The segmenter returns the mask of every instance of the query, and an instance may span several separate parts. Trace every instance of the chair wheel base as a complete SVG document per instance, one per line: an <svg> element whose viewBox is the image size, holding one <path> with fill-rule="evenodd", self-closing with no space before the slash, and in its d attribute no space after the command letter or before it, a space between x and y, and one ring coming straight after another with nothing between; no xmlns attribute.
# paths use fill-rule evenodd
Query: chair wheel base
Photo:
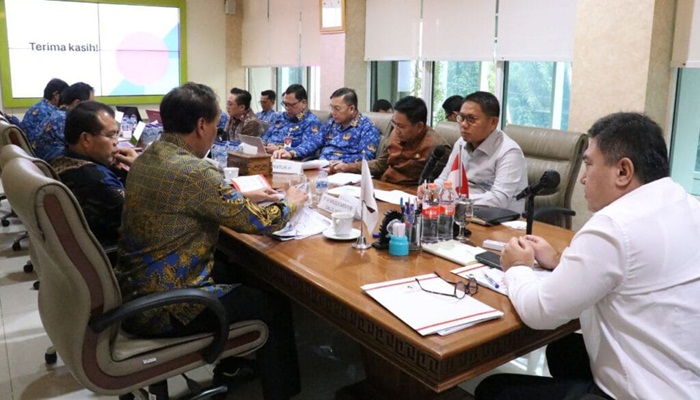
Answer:
<svg viewBox="0 0 700 400"><path fill-rule="evenodd" d="M30 273L33 272L33 265L31 262L27 262L23 267L23 271L26 273Z"/></svg>
<svg viewBox="0 0 700 400"><path fill-rule="evenodd" d="M33 289L35 290L39 290L40 284L40 280L39 282L38 280L33 283Z"/></svg>
<svg viewBox="0 0 700 400"><path fill-rule="evenodd" d="M12 250L16 251L20 251L21 249L21 244L18 242L14 242L12 246Z"/></svg>
<svg viewBox="0 0 700 400"><path fill-rule="evenodd" d="M7 220L3 219L1 222L2 226L4 227L8 227L10 224L11 223Z"/></svg>
<svg viewBox="0 0 700 400"><path fill-rule="evenodd" d="M52 365L56 363L57 361L57 355L54 351L54 353L45 353L45 360L46 364Z"/></svg>

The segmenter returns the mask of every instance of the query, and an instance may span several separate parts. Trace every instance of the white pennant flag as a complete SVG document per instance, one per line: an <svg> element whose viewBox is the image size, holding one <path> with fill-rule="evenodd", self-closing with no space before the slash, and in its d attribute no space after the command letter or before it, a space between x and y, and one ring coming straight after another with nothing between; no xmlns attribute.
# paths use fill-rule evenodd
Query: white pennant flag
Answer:
<svg viewBox="0 0 700 400"><path fill-rule="evenodd" d="M369 232L372 232L376 225L379 217L378 209L374 194L374 188L372 178L367 161L363 159L362 164L361 191L361 197L360 207L365 207L361 212L364 224Z"/></svg>

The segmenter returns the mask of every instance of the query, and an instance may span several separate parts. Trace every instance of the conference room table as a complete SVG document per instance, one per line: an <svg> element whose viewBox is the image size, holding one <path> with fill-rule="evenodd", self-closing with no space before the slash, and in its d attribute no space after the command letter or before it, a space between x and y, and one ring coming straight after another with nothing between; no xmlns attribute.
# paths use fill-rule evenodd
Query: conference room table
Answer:
<svg viewBox="0 0 700 400"><path fill-rule="evenodd" d="M271 237L237 233L223 226L218 245L239 268L275 288L330 323L362 345L366 380L338 390L336 399L464 399L466 394L458 384L541 347L578 329L578 321L572 321L556 330L533 330L524 325L507 297L481 286L475 298L503 312L505 316L444 336L435 335L422 336L361 290L363 285L435 272L455 280L460 278L449 271L461 266L424 251L411 251L408 257L390 256L386 250L358 250L352 247L353 241L334 241L318 235L300 240L279 241ZM486 239L505 241L524 232L502 226L486 227L471 223L469 227L473 244L480 245ZM569 245L573 231L535 222L533 233L545 237L560 251ZM404 188L375 180L375 188L387 190L399 189L415 195L415 188ZM380 223L385 212L399 207L379 201ZM371 233L364 231L368 244L373 241ZM353 227L360 228L360 222L356 220Z"/></svg>

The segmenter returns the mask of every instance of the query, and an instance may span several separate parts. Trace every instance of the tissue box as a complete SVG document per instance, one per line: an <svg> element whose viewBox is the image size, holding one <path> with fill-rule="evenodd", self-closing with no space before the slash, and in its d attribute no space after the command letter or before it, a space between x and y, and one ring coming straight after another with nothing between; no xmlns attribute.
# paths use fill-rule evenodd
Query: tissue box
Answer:
<svg viewBox="0 0 700 400"><path fill-rule="evenodd" d="M272 168L271 155L267 154L248 154L241 152L228 152L227 165L229 167L235 167L239 168L239 176L253 175L262 174L267 178L269 182L272 182Z"/></svg>

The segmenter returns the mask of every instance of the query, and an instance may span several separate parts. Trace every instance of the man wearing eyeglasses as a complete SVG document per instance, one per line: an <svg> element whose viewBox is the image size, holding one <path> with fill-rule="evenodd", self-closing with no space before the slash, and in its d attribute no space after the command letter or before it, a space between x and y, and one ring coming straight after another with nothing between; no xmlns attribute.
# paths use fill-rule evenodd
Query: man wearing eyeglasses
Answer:
<svg viewBox="0 0 700 400"><path fill-rule="evenodd" d="M445 139L427 125L427 107L424 101L418 97L408 96L401 99L395 104L392 119L392 132L380 142L377 158L368 163L370 171L373 176L387 182L410 186L417 184L422 171L434 148L439 145L449 146ZM339 163L331 165L331 172L361 172L361 162L353 163Z"/></svg>
<svg viewBox="0 0 700 400"><path fill-rule="evenodd" d="M297 84L293 84L288 87L283 96L283 100L282 104L287 112L282 113L278 113L269 129L262 135L261 139L265 142L266 150L270 153L280 149L290 149L300 145L303 142L314 141L319 132L321 124L319 119L308 109L308 98L306 90L302 85Z"/></svg>
<svg viewBox="0 0 700 400"><path fill-rule="evenodd" d="M62 182L73 192L81 207L91 230L103 246L116 245L124 200L124 180L126 176L125 169L118 167L118 162L129 167L138 155L132 148L117 148L118 127L112 108L104 104L93 101L86 101L79 104L67 114L64 132L67 147L62 156L52 159L51 164L58 174Z"/></svg>
<svg viewBox="0 0 700 400"><path fill-rule="evenodd" d="M461 159L468 179L469 195L476 205L484 205L509 209L518 212L524 212L525 200L516 201L514 197L528 185L526 164L523 153L519 145L498 128L500 109L498 99L491 93L479 91L466 96L456 119L460 126L461 137L455 143L446 165L441 174L435 181L440 187L448 177L458 153L462 149ZM421 198L425 190L425 185L420 184L417 195Z"/></svg>
<svg viewBox="0 0 700 400"><path fill-rule="evenodd" d="M331 118L322 126L318 135L311 135L310 139L288 149L276 150L272 157L286 159L303 159L313 155L320 150L319 159L331 160L331 164L337 162L354 163L363 159L371 160L375 158L380 135L378 130L371 120L359 112L357 108L357 96L354 90L346 87L335 90L330 98Z"/></svg>

